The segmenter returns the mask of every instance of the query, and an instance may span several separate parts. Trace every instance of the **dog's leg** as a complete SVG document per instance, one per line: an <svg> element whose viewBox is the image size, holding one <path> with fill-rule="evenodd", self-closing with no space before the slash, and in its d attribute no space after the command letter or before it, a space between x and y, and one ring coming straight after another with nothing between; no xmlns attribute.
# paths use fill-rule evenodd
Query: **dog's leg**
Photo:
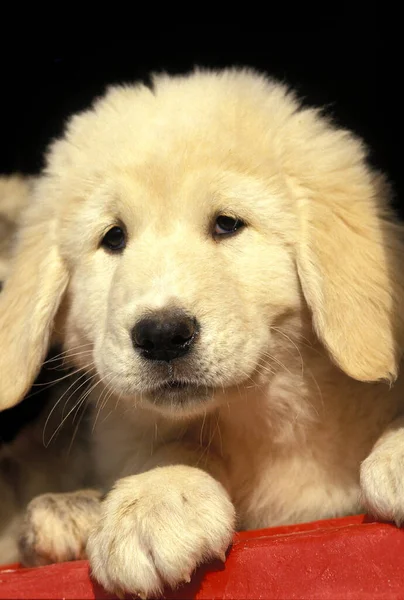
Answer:
<svg viewBox="0 0 404 600"><path fill-rule="evenodd" d="M39 566L52 563L82 559L86 557L85 548L90 531L95 527L100 516L101 502L101 493L95 490L83 490L74 493L46 494L34 498L28 505L23 523L19 541L20 561L27 566Z"/></svg>
<svg viewBox="0 0 404 600"><path fill-rule="evenodd" d="M235 523L235 511L223 483L219 459L212 462L208 472L192 465L197 464L197 454L190 449L180 445L170 445L157 451L142 473L120 479L103 502L102 516L89 538L87 552L94 576L106 589L119 595L127 592L136 593L145 598L160 594L165 585L174 588L189 579L196 566L203 562L216 558L224 560L226 551L231 541Z"/></svg>
<svg viewBox="0 0 404 600"><path fill-rule="evenodd" d="M369 513L380 519L392 521L399 525L404 524L404 417L394 421L385 431L376 443L369 456L363 462L361 466L360 479L363 505Z"/></svg>

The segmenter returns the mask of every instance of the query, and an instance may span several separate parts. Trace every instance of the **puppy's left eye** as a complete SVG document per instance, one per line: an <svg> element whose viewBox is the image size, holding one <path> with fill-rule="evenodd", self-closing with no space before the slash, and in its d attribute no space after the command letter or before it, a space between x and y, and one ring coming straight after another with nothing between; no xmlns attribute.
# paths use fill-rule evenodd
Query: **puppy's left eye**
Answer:
<svg viewBox="0 0 404 600"><path fill-rule="evenodd" d="M120 251L124 249L126 244L126 236L125 231L122 227L114 226L106 233L102 239L101 246L111 251Z"/></svg>
<svg viewBox="0 0 404 600"><path fill-rule="evenodd" d="M230 216L224 215L219 215L216 219L215 223L214 232L214 236L219 236L230 235L235 233L246 225L242 220Z"/></svg>

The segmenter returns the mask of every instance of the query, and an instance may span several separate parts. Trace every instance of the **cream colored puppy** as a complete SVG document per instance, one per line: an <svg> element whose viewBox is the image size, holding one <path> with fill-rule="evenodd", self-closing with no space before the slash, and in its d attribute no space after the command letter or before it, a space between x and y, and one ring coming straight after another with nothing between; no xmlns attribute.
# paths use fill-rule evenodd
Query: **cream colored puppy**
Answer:
<svg viewBox="0 0 404 600"><path fill-rule="evenodd" d="M399 374L404 332L403 244L401 228L390 220L387 189L382 179L369 169L362 144L347 131L336 129L316 110L304 108L284 86L248 70L228 70L221 72L197 71L186 77L156 76L152 90L142 85L112 88L92 109L71 119L64 138L51 145L46 169L26 218L11 276L0 300L0 358L0 398L4 408L18 402L32 381L47 350L51 335L56 335L77 365L94 373L98 384L94 391L94 450L102 486L109 491L89 536L87 550L94 576L109 590L151 596L187 580L198 563L224 555L235 528L252 528L337 516L368 509L385 519L404 520L402 414L404 399L403 380ZM89 527L83 525L83 498L75 504L63 497L37 499L30 508L21 547L30 564L78 556L74 549L87 541ZM88 503L88 518L94 518L93 502Z"/></svg>

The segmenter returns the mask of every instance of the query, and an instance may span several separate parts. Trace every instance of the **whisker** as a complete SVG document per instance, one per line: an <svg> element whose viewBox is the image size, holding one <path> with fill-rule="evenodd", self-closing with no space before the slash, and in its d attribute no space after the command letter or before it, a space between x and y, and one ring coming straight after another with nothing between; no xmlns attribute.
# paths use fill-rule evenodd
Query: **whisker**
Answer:
<svg viewBox="0 0 404 600"><path fill-rule="evenodd" d="M67 414L62 420L61 422L56 428L52 435L46 444L44 444L47 449L49 445L55 437L62 427L64 423L75 409L77 409L77 406L82 404L83 402L81 398L78 399L78 400L73 406Z"/></svg>
<svg viewBox="0 0 404 600"><path fill-rule="evenodd" d="M302 374L303 376L304 368L304 362L303 357L299 348L295 342L284 332L278 328L276 327L271 327L271 329L279 333L280 334L291 343L296 350L300 358L301 364Z"/></svg>
<svg viewBox="0 0 404 600"><path fill-rule="evenodd" d="M102 382L104 378L97 380L95 384L85 391L83 395L81 395L78 401L68 413L62 420L61 422L55 430L50 439L47 445L49 445L52 440L57 433L61 428L66 420L75 409L77 409L77 406L83 404L86 399L92 391L98 385ZM80 389L84 385L94 378L93 374L90 379L83 382L77 389L73 391L70 397ZM49 416L47 420L48 422Z"/></svg>
<svg viewBox="0 0 404 600"><path fill-rule="evenodd" d="M324 400L321 388L320 387L317 380L311 370L310 368L309 372L309 376L310 375L318 391L319 396L321 403L321 404L324 408ZM312 405L315 410L316 410L317 414L318 415L319 415L318 411L317 411L313 405Z"/></svg>
<svg viewBox="0 0 404 600"><path fill-rule="evenodd" d="M82 371L91 367L95 364L93 360L91 362L87 364L72 371L73 370L68 370L68 372L63 376L54 380L53 379L51 383L35 383L31 386L33 387L41 387L41 392L43 389L47 389L68 378Z"/></svg>
<svg viewBox="0 0 404 600"><path fill-rule="evenodd" d="M108 401L114 393L114 390L109 388L106 386L102 392L97 400L96 407L98 407L98 410L95 418L93 423L92 432L93 433L94 431L100 415L101 411L106 405ZM104 402L100 401L104 393L106 393ZM115 375L109 383L113 383L111 382L119 376Z"/></svg>
<svg viewBox="0 0 404 600"><path fill-rule="evenodd" d="M200 446L204 445L203 444L203 431L206 419L207 413L206 407L204 410L203 420L201 426L200 434L199 439Z"/></svg>
<svg viewBox="0 0 404 600"><path fill-rule="evenodd" d="M70 363L69 362L71 358L80 356L81 357L85 357L93 354L93 350L91 349L92 350L83 351L76 353L74 353L63 358L61 361L59 360L57 365L52 367L47 367L48 372L49 371L61 371L65 370L70 367Z"/></svg>
<svg viewBox="0 0 404 600"><path fill-rule="evenodd" d="M84 347L93 346L93 344L91 343L86 343L88 344L84 344L70 348L56 355L51 356L49 359L45 360L43 364L46 365L48 364L56 361L62 357L69 354L69 353Z"/></svg>
<svg viewBox="0 0 404 600"><path fill-rule="evenodd" d="M54 435L52 437L46 445L45 439L46 429L50 419L53 413L56 409L59 404L73 386L77 384L83 377L89 376L86 370L86 372L82 374L79 378L75 379L73 382L62 395L53 406L46 419L43 430L42 440L45 447L48 447L49 444ZM81 384L78 389L84 384ZM76 389L71 394L75 393ZM87 381L86 379L84 383Z"/></svg>
<svg viewBox="0 0 404 600"><path fill-rule="evenodd" d="M93 372L89 371L86 370L86 372L89 376L89 378L84 380L80 385L79 387L72 391L68 398L65 402L62 412L62 417L64 417L64 413L66 406L74 394L77 394L79 389L80 389L96 377L96 371L93 367ZM86 390L82 391L85 395L86 391ZM77 380L77 381L82 378L82 376Z"/></svg>
<svg viewBox="0 0 404 600"><path fill-rule="evenodd" d="M271 354L267 352L263 354L265 355L264 356L272 361L277 364L290 374L292 374L290 370L278 359Z"/></svg>
<svg viewBox="0 0 404 600"><path fill-rule="evenodd" d="M73 425L78 414L81 409L82 409L80 416L75 426L70 443L68 448L67 455L69 456L72 449L73 445L75 439L80 426L81 422L88 407L88 403L85 403L85 400L82 400L82 401L77 408L72 423Z"/></svg>
<svg viewBox="0 0 404 600"><path fill-rule="evenodd" d="M260 364L259 365L258 367L260 371L264 371L270 373L271 375L275 375L276 373L277 372L268 365Z"/></svg>
<svg viewBox="0 0 404 600"><path fill-rule="evenodd" d="M299 333L298 336L298 342L299 344L308 348L313 352L320 356L324 356L325 352L321 346L316 345L315 341L308 338ZM295 336L296 332L292 330L284 329L283 330L279 328L272 326L271 329L278 332L282 335L286 336L286 334L290 334L291 336Z"/></svg>

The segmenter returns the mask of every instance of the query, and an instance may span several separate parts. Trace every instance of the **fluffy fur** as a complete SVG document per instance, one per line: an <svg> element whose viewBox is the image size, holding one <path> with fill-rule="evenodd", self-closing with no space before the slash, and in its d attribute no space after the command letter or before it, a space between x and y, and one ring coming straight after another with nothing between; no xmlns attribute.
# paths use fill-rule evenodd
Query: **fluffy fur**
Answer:
<svg viewBox="0 0 404 600"><path fill-rule="evenodd" d="M52 357L42 369L32 389L32 395L17 406L0 413L0 564L16 562L19 558L18 539L27 505L34 497L47 492L67 492L89 484L91 480L85 414L69 410L75 406L79 398L74 392L76 385L71 388L73 379L60 371L61 361ZM0 286L7 278L21 216L29 203L35 179L16 175L0 177ZM77 424L80 418L80 427L77 431ZM2 352L9 351L3 347ZM29 528L24 527L25 534Z"/></svg>
<svg viewBox="0 0 404 600"><path fill-rule="evenodd" d="M11 176L0 176L0 281L3 282L7 275L14 244L15 235L18 227L21 214L28 204L30 194L34 184L35 178L24 177L17 175Z"/></svg>
<svg viewBox="0 0 404 600"><path fill-rule="evenodd" d="M0 355L0 399L4 407L17 403L32 382L53 338L63 344L74 365L94 374L99 385L94 389L94 452L101 484L108 492L87 543L88 526L76 527L79 549L86 543L93 574L108 590L152 596L187 579L197 564L224 554L235 528L252 528L342 515L367 509L400 523L404 518L401 467L404 451L400 442L403 384L400 368L403 345L402 229L390 219L388 189L382 178L367 166L364 145L350 133L334 127L318 110L303 108L293 94L282 85L246 69L217 72L197 71L185 77L156 76L152 89L139 85L113 88L88 111L72 118L63 137L52 145L45 170L26 215L12 270L0 302L0 347L9 349ZM170 308L182 309L200 322L200 333L191 353L168 364L145 360L133 347L130 330L145 314ZM107 230L119 224L127 229L127 247L120 253L107 252L100 242ZM212 234L219 213L242 219L247 225L234 236L219 238ZM54 552L50 535L46 551L33 547L25 551L32 563L73 557ZM37 527L39 509L45 522L52 503L46 497L30 510L31 526ZM53 515L62 536L67 524ZM172 380L183 383L177 390L167 384Z"/></svg>

